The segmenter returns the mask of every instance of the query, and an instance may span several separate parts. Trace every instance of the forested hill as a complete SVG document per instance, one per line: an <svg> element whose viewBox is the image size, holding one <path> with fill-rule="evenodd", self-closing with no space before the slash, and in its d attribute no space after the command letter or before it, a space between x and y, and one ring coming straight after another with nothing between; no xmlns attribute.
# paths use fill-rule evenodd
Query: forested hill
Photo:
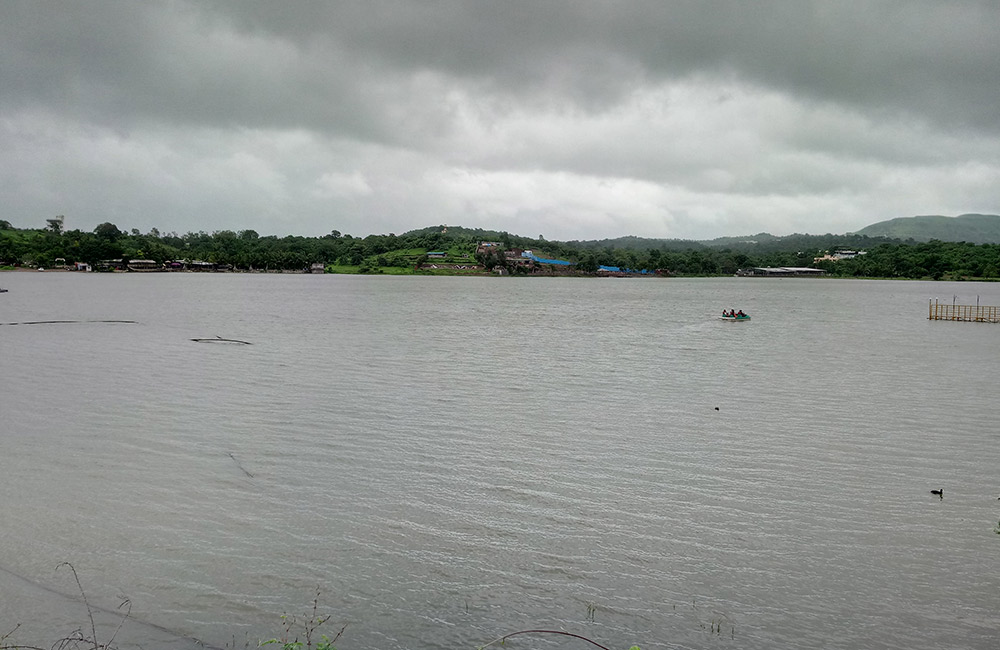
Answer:
<svg viewBox="0 0 1000 650"><path fill-rule="evenodd" d="M645 238L634 236L625 236L612 239L592 240L547 241L541 236L534 238L513 234L502 231L467 228L459 226L437 226L408 231L404 236L434 236L440 232L453 237L470 238L481 241L498 241L509 247L530 248L550 248L555 245L574 251L616 250L643 251L654 249L661 251L682 251L703 248L705 244L693 240Z"/></svg>
<svg viewBox="0 0 1000 650"><path fill-rule="evenodd" d="M857 234L825 234L821 235L795 234L784 236L774 236L767 233L740 237L725 237L700 243L709 248L730 250L748 253L767 253L793 251L814 251L840 249L854 249L863 250L882 243L901 243L897 239L886 237Z"/></svg>
<svg viewBox="0 0 1000 650"><path fill-rule="evenodd" d="M821 235L795 234L784 236L777 236L766 233L736 237L723 237L711 240L660 239L631 236L598 240L548 241L486 231L473 231L462 228L449 228L449 232L462 233L476 232L490 235L483 239L493 239L525 248L540 247L558 247L565 251L583 252L620 250L625 251L647 251L651 249L663 252L675 252L697 250L727 250L748 253L761 253L811 251L837 249L861 249L883 243L900 243L896 239L885 237L875 237L858 234L825 234ZM426 229L407 234L423 234L431 229Z"/></svg>
<svg viewBox="0 0 1000 650"><path fill-rule="evenodd" d="M950 242L966 242L978 244L993 243L1000 243L1000 215L964 214L956 217L933 215L897 218L872 224L856 232L855 234L904 240L910 239L920 242L925 242L933 239Z"/></svg>

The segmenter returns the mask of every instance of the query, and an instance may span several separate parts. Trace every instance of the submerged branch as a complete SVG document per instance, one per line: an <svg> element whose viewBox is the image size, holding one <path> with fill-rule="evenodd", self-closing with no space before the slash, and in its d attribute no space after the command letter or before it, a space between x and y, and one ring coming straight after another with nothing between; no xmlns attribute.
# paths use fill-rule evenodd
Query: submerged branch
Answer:
<svg viewBox="0 0 1000 650"><path fill-rule="evenodd" d="M569 632L553 630L534 629L518 631L508 634L494 640L482 646L478 646L478 650L482 650L485 648L498 643L502 645L507 639L517 635L528 634L552 634L576 638L587 642L603 650L610 650L610 649L586 637Z"/></svg>
<svg viewBox="0 0 1000 650"><path fill-rule="evenodd" d="M51 320L35 321L13 322L0 323L0 325L28 325L51 324L69 324L92 323L107 323L130 324L136 324L139 322L132 320L119 320L97 319L91 319L89 320Z"/></svg>
<svg viewBox="0 0 1000 650"><path fill-rule="evenodd" d="M192 338L191 341L205 343L230 343L247 345L251 345L251 342L240 340L223 338L219 336L212 338Z"/></svg>

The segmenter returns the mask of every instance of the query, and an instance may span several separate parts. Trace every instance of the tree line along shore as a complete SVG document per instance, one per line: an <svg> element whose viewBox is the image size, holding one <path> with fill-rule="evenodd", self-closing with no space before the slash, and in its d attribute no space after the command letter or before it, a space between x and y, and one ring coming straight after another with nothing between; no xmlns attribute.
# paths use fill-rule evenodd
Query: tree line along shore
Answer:
<svg viewBox="0 0 1000 650"><path fill-rule="evenodd" d="M819 269L831 277L897 278L947 280L1000 280L1000 245L937 241L920 242L856 235L808 235L731 239L719 243L625 237L613 240L559 242L518 236L500 231L439 226L397 234L356 237L334 230L320 237L286 236L262 236L253 230L177 233L126 231L106 222L91 231L63 230L59 219L42 229L19 229L0 219L0 269L76 269L98 271L197 271L457 275L511 274L516 275L695 277L733 275L742 269L757 267L787 267Z"/></svg>

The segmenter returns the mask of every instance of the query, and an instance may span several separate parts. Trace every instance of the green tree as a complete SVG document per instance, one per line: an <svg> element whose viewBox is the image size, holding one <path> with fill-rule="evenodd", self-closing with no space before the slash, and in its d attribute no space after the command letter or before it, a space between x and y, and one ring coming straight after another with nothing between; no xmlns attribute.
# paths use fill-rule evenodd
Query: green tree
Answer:
<svg viewBox="0 0 1000 650"><path fill-rule="evenodd" d="M111 241L116 241L121 238L123 234L115 224L108 222L104 222L96 227L93 232L99 238Z"/></svg>
<svg viewBox="0 0 1000 650"><path fill-rule="evenodd" d="M577 263L576 268L580 271L586 273L594 273L598 271L599 266L593 253L589 253Z"/></svg>

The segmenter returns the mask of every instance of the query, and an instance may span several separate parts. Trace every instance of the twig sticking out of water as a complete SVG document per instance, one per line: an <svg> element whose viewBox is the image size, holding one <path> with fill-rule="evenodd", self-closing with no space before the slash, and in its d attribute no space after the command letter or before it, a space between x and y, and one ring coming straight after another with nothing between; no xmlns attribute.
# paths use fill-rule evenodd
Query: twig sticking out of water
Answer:
<svg viewBox="0 0 1000 650"><path fill-rule="evenodd" d="M715 612L718 618L713 616L709 621L708 628L702 621L699 625L702 630L709 630L711 635L720 636L722 633L723 622L730 626L731 638L735 639L735 626L730 619L725 613ZM692 600L692 610L698 613L699 609L695 600ZM676 604L674 608L676 611Z"/></svg>
<svg viewBox="0 0 1000 650"><path fill-rule="evenodd" d="M77 648L82 644L86 647L95 650L107 650L112 649L115 638L130 615L131 607L131 601L125 598L118 609L125 608L125 613L108 641L102 644L98 641L92 607L89 602L74 566L68 562L63 562L57 565L57 570L65 565L72 573L86 607L91 629L91 637L86 637L80 629L73 634L61 640L56 647L61 648Z"/></svg>
<svg viewBox="0 0 1000 650"><path fill-rule="evenodd" d="M245 469L241 464L230 451L228 455L236 464L239 469L249 478L254 478L254 475Z"/></svg>
<svg viewBox="0 0 1000 650"><path fill-rule="evenodd" d="M0 636L0 650L45 650L37 646L17 645L9 645L6 640L9 638L20 628L21 624L17 623L13 629L6 633Z"/></svg>
<svg viewBox="0 0 1000 650"><path fill-rule="evenodd" d="M0 566L0 573L8 574L48 592L76 602L83 601L89 619L91 632L88 637L80 626L69 634L59 639L50 646L44 648L34 645L11 642L12 635L22 626L19 622L9 631L0 635L0 650L119 650L114 641L131 614L131 600L124 596L119 596L120 603L115 611L90 603L81 581L73 565L68 562L63 562L56 566L57 571L64 566L68 567L73 574L80 598L43 586ZM97 640L95 613L122 616L111 637L105 643ZM196 638L186 636L162 626L147 622L143 626L155 629L179 639L189 641L206 650L225 650L215 646L209 645Z"/></svg>

